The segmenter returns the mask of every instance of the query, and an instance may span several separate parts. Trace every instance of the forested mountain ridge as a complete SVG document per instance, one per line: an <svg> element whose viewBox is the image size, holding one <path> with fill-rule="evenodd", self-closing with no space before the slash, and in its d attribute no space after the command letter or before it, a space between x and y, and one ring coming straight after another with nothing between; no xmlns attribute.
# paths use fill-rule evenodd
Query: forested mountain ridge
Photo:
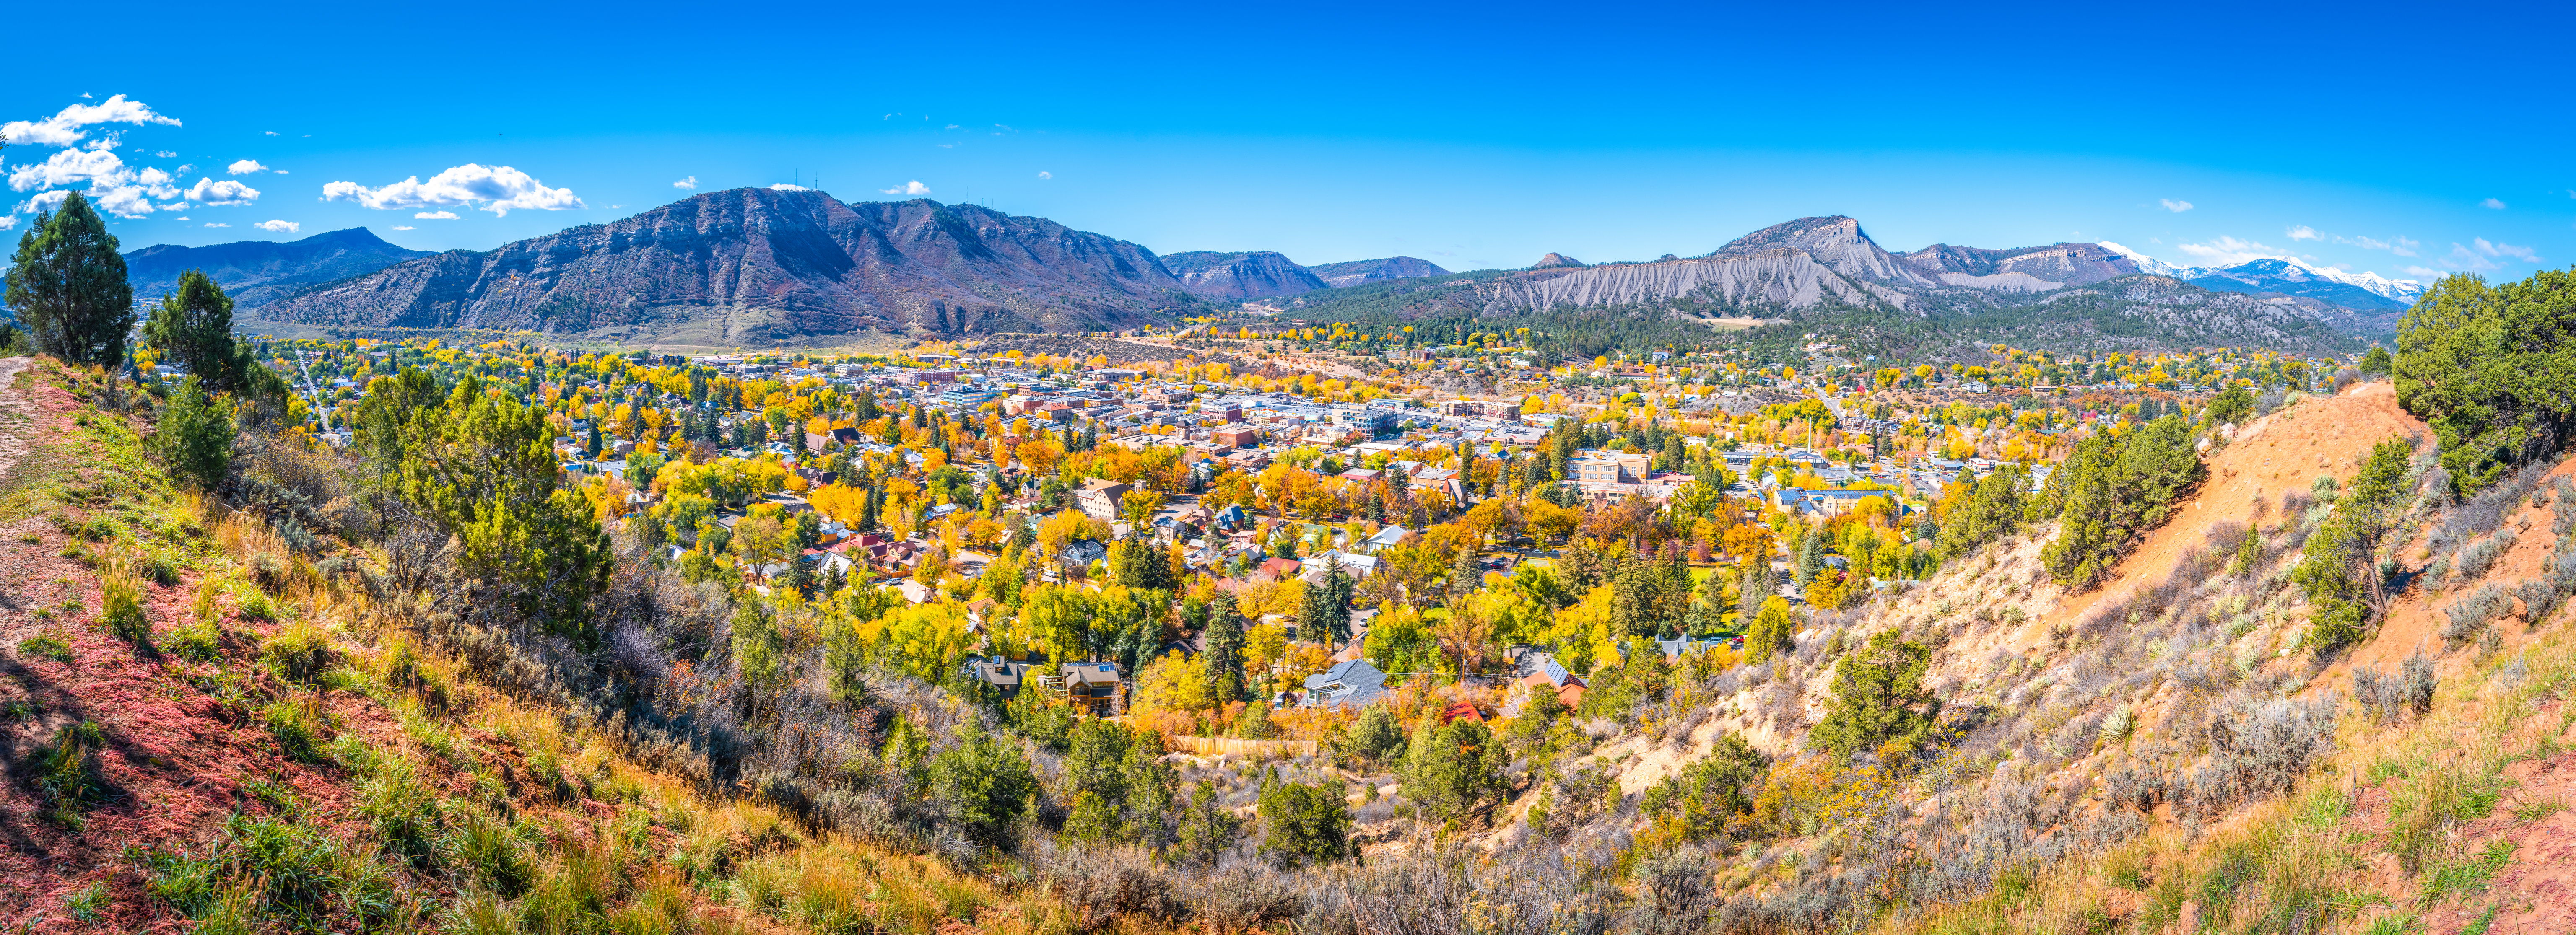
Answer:
<svg viewBox="0 0 2576 935"><path fill-rule="evenodd" d="M717 345L766 343L870 331L925 334L1095 330L1167 322L1197 301L1151 251L1132 243L1074 230L1051 221L923 200L845 204L822 192L738 189L701 194L635 216L511 243L489 252L453 251L296 294L260 310L262 319L303 324L536 330L561 334L604 334L632 340Z"/></svg>
<svg viewBox="0 0 2576 935"><path fill-rule="evenodd" d="M1165 265L1191 292L1211 299L1234 300L1299 294L1332 287L1323 278L1274 251L1223 253L1199 251L1168 254L1161 257Z"/></svg>
<svg viewBox="0 0 2576 935"><path fill-rule="evenodd" d="M125 253L128 275L138 298L153 300L175 287L182 273L190 268L204 271L230 294L240 308L249 309L310 286L374 272L399 262L433 255L431 251L411 250L386 242L364 227L326 232L291 242L247 241L196 247L160 244Z"/></svg>

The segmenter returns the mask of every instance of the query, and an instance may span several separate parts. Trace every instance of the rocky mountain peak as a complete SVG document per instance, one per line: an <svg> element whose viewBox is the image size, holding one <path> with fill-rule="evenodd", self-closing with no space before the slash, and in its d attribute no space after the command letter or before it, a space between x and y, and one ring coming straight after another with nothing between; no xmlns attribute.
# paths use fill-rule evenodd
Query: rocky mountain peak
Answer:
<svg viewBox="0 0 2576 935"><path fill-rule="evenodd" d="M1567 257L1555 252L1551 252L1546 254L1529 268L1534 269L1575 268L1584 268L1587 264L1575 259Z"/></svg>

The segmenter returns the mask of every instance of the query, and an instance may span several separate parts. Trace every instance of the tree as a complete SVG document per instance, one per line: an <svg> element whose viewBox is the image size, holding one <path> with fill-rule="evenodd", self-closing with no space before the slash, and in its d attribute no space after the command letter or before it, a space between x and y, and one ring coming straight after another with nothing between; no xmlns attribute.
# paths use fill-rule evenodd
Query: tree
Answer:
<svg viewBox="0 0 2576 935"><path fill-rule="evenodd" d="M1781 597L1770 595L1763 599L1758 613L1746 628L1745 643L1746 660L1750 663L1761 663L1777 653L1793 648L1792 638L1795 622L1790 605Z"/></svg>
<svg viewBox="0 0 2576 935"><path fill-rule="evenodd" d="M1754 807L1753 798L1770 766L1770 761L1735 732L1722 734L1708 757L1686 767L1647 790L1641 798L1640 810L1650 815L1672 812L1681 820L1684 838L1695 839L1723 834L1749 823Z"/></svg>
<svg viewBox="0 0 2576 935"><path fill-rule="evenodd" d="M2364 355L2358 365L2359 372L2368 378L2385 378L2391 374L2393 367L2393 360L2388 350L2383 346L2375 344Z"/></svg>
<svg viewBox="0 0 2576 935"><path fill-rule="evenodd" d="M1244 623L1231 592L1220 592L1210 606L1210 618L1204 636L1204 653L1208 657L1207 672L1210 682L1210 695L1220 706L1246 697L1243 669Z"/></svg>
<svg viewBox="0 0 2576 935"><path fill-rule="evenodd" d="M2106 433L2084 440L2050 480L2050 500L2062 510L2060 533L2042 552L2042 562L2057 580L2079 591L2098 584L2132 544L2166 520L2175 499L2205 477L2206 471L2193 446L2190 430L2179 416L2165 415L2119 437Z"/></svg>
<svg viewBox="0 0 2576 935"><path fill-rule="evenodd" d="M2254 398L2250 389L2241 383L2214 396L2208 405L2209 413L2212 420L2223 423L2241 423L2253 414Z"/></svg>
<svg viewBox="0 0 2576 935"><path fill-rule="evenodd" d="M1243 823L1242 819L1223 806L1220 794L1212 781L1202 780L1193 786L1190 797L1180 813L1173 856L1178 863L1204 869L1213 869L1227 850L1232 848Z"/></svg>
<svg viewBox="0 0 2576 935"><path fill-rule="evenodd" d="M992 848L1006 844L1008 828L1025 810L1038 787L1029 764L1016 747L988 735L975 718L967 718L959 743L930 758L927 779L932 802L972 841Z"/></svg>
<svg viewBox="0 0 2576 935"><path fill-rule="evenodd" d="M2378 570L2378 551L2400 522L2410 489L2406 483L2413 446L2401 438L2392 438L2376 444L2353 480L2352 489L2336 501L2334 512L2306 542L2302 559L2292 574L2316 609L2314 631L2322 648L2329 651L2356 641L2367 632L2368 623L2385 610L2388 599L2384 579Z"/></svg>
<svg viewBox="0 0 2576 935"><path fill-rule="evenodd" d="M1402 772L1403 789L1407 797L1421 803L1435 814L1454 817L1508 794L1509 782L1502 773L1510 758L1504 744L1497 743L1485 725L1464 718L1442 725L1438 716L1425 716L1406 745L1406 758Z"/></svg>
<svg viewBox="0 0 2576 935"><path fill-rule="evenodd" d="M177 479L184 485L207 491L215 490L227 477L235 436L230 405L208 397L198 376L189 376L171 396L161 416L155 442Z"/></svg>
<svg viewBox="0 0 2576 935"><path fill-rule="evenodd" d="M459 540L456 570L478 591L467 605L483 612L507 609L552 631L586 640L595 635L585 611L589 599L605 590L611 566L610 548L589 505L577 491L562 487L562 472L549 448L544 413L505 393L487 395L482 379L467 373L442 401L432 380L414 369L372 382L358 420L360 449L369 451L380 481L436 532Z"/></svg>
<svg viewBox="0 0 2576 935"><path fill-rule="evenodd" d="M1928 646L1899 639L1894 630L1883 630L1873 635L1863 647L1838 661L1827 716L1810 732L1810 745L1847 757L1869 752L1891 761L1909 756L1930 740L1941 705L1923 684L1930 655Z"/></svg>
<svg viewBox="0 0 2576 935"><path fill-rule="evenodd" d="M1388 763L1405 745L1406 737L1387 705L1371 705L1365 709L1351 727L1347 735L1350 751L1375 764Z"/></svg>
<svg viewBox="0 0 2576 935"><path fill-rule="evenodd" d="M2024 490L2027 477L2015 467L2007 466L1977 481L1963 502L1958 502L1936 527L1935 550L1945 559L1968 554L1984 544L2016 532L2025 512Z"/></svg>
<svg viewBox="0 0 2576 935"><path fill-rule="evenodd" d="M30 332L39 350L75 364L115 366L124 362L127 336L134 326L132 289L118 242L80 192L70 193L57 211L39 215L22 238L1 294Z"/></svg>
<svg viewBox="0 0 2576 935"><path fill-rule="evenodd" d="M2576 430L2576 400L2564 388L2576 384L2576 274L2545 269L2522 281L2492 288L2476 275L2456 274L2436 282L2400 320L2393 371L2399 405L2432 425L2455 497L2474 493L2512 466L2563 448L2571 430Z"/></svg>
<svg viewBox="0 0 2576 935"><path fill-rule="evenodd" d="M1268 830L1261 850L1283 866L1332 863L1350 855L1348 834L1351 818L1347 804L1338 792L1321 786L1298 783L1278 783L1263 790L1257 810Z"/></svg>
<svg viewBox="0 0 2576 935"><path fill-rule="evenodd" d="M1077 840L1147 844L1157 848L1168 842L1162 820L1173 799L1177 780L1172 767L1159 760L1164 751L1159 735L1105 720L1091 719L1076 726L1063 766L1065 790L1074 807L1064 826L1067 836Z"/></svg>
<svg viewBox="0 0 2576 935"><path fill-rule="evenodd" d="M142 330L146 343L184 371L203 380L211 393L236 392L243 388L243 376L248 366L258 366L236 343L231 333L233 302L208 276L197 270L184 271L175 290L154 307Z"/></svg>

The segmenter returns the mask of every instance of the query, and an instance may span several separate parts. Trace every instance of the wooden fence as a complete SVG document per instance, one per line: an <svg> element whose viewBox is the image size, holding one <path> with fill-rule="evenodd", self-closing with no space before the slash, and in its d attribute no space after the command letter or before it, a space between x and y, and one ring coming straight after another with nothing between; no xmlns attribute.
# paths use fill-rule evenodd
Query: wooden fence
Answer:
<svg viewBox="0 0 2576 935"><path fill-rule="evenodd" d="M1267 757L1282 757L1317 753L1317 742L1312 740L1272 740L1220 737L1175 736L1166 738L1166 743L1173 751L1203 755L1245 755Z"/></svg>

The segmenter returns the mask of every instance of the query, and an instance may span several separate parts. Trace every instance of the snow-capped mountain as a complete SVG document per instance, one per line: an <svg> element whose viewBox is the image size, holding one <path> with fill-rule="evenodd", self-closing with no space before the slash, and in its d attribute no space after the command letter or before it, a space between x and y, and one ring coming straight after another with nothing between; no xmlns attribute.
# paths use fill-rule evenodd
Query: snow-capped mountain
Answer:
<svg viewBox="0 0 2576 935"><path fill-rule="evenodd" d="M2100 245L2127 257L2138 266L2140 272L2175 277L2210 289L2241 292L2270 292L2306 296L2356 309L2402 309L2411 305L2425 290L2425 284L2411 280L2392 280L2371 272L2353 272L2323 267L2292 257L2266 257L2220 267L2178 267L2114 243L2104 242Z"/></svg>
<svg viewBox="0 0 2576 935"><path fill-rule="evenodd" d="M2203 272L2197 268L2179 267L2113 242L2101 241L2099 245L2128 258L2137 265L2139 272L2183 279L2189 279Z"/></svg>

